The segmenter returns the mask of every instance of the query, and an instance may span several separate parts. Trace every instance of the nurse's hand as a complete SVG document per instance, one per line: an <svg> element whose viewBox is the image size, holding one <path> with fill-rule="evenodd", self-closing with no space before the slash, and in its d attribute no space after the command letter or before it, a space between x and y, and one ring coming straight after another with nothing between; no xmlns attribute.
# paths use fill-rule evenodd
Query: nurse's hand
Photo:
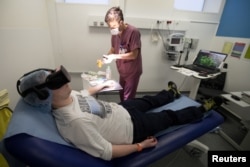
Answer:
<svg viewBox="0 0 250 167"><path fill-rule="evenodd" d="M108 64L111 63L115 58L116 60L116 58L115 54L112 54L108 55L103 55L103 62L104 64Z"/></svg>

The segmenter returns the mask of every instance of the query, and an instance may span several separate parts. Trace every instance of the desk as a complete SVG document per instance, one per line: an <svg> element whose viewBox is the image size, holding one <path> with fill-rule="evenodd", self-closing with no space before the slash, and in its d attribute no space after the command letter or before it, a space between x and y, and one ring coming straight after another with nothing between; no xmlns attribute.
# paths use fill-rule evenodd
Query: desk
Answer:
<svg viewBox="0 0 250 167"><path fill-rule="evenodd" d="M233 139L222 130L221 131L220 133L222 137L235 147L238 150L250 150L250 126L250 104L243 101L244 100L239 100L239 101L232 98L231 95L235 95L241 98L241 92L231 92L228 94L222 94L221 96L227 100L228 100L227 104L222 104L222 108L226 110L225 111L229 113L235 118L236 118L241 125L246 131L246 135L245 135L240 143L235 142Z"/></svg>
<svg viewBox="0 0 250 167"><path fill-rule="evenodd" d="M195 100L196 98L197 92L199 88L201 79L207 79L215 77L220 74L220 72L213 74L212 74L205 76L199 76L199 73L185 68L179 67L171 66L171 69L175 70L180 73L186 76L194 77L193 78L193 82L192 86L190 90L189 96L190 98Z"/></svg>

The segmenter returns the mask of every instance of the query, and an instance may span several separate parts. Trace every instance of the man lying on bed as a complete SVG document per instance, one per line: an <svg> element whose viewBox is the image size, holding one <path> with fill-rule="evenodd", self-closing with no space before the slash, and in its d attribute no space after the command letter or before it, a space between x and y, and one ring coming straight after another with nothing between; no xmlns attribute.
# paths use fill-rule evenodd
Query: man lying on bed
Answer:
<svg viewBox="0 0 250 167"><path fill-rule="evenodd" d="M90 154L95 157L99 157L105 160L125 156L142 150L150 147L154 147L157 143L157 139L153 135L171 126L176 125L184 124L196 121L202 118L204 113L215 107L221 106L222 99L218 97L212 98L199 107L189 107L176 111L167 110L157 113L150 113L144 114L149 110L161 106L174 101L180 94L175 83L170 81L168 84L168 90L163 90L153 96L146 96L125 101L118 104L117 103L107 102L95 99L92 95L106 87L112 87L113 81L107 81L101 84L86 90L80 92L72 91L69 85L70 80L70 76L64 67L60 66L57 70L38 69L26 74L18 81L17 85L18 91L25 101L31 105L43 105L52 106L54 116L59 131L65 140L71 143L80 149Z"/></svg>

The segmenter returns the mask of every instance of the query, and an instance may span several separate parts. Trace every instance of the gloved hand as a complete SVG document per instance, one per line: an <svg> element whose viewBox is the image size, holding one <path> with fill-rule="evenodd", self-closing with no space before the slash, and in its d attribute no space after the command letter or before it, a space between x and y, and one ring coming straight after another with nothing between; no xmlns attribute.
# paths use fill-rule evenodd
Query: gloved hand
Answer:
<svg viewBox="0 0 250 167"><path fill-rule="evenodd" d="M116 58L115 54L112 54L108 55L103 55L103 62L104 64L108 64L112 62L112 61L116 59Z"/></svg>

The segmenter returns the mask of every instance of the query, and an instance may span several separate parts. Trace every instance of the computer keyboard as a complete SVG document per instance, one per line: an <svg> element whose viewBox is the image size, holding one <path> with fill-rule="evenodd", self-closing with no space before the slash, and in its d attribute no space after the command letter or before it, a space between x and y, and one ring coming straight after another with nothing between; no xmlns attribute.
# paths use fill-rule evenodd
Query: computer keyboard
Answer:
<svg viewBox="0 0 250 167"><path fill-rule="evenodd" d="M191 69L189 70L195 71L199 73L213 74L219 72L219 70L213 70L209 69L196 66L190 65L185 65L184 68Z"/></svg>

